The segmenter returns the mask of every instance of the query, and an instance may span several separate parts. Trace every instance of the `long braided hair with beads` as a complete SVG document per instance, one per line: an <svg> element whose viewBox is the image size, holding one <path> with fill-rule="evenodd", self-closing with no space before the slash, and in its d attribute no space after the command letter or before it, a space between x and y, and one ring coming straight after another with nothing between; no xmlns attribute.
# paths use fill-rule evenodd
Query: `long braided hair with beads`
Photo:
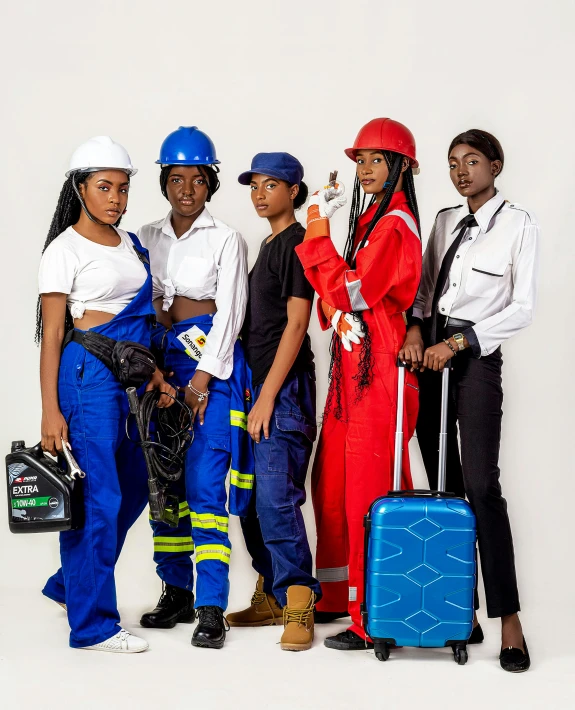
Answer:
<svg viewBox="0 0 575 710"><path fill-rule="evenodd" d="M66 180L63 185L42 252L42 255L53 240L68 228L78 222L82 209L82 205L78 196L79 186L86 183L95 173L94 172L73 172ZM41 341L43 334L41 295L37 300L35 341L38 345ZM66 307L65 322L65 332L73 328L74 324L70 311ZM121 221L121 216L114 226L118 227Z"/></svg>
<svg viewBox="0 0 575 710"><path fill-rule="evenodd" d="M377 224L386 213L402 173L404 155L389 151L383 151L383 155L389 170L383 198L373 216L360 243L355 246L355 240L358 222L365 209L366 195L362 193L359 179L356 174L353 189L348 234L344 250L344 258L351 270L356 269L356 261L359 250L364 247ZM352 312L354 319L361 323L364 334L362 342L357 374L352 375L356 385L356 403L360 401L373 379L373 360L371 335L362 311ZM334 416L338 419L342 419L343 409L341 398L342 366L342 341L334 332L331 343L331 357L328 394L326 403L325 414L334 406ZM416 197L412 168L409 166L403 173L403 190L406 194L408 205L416 220L419 233L420 231L420 220ZM372 197L367 207L368 210L375 203L375 197Z"/></svg>

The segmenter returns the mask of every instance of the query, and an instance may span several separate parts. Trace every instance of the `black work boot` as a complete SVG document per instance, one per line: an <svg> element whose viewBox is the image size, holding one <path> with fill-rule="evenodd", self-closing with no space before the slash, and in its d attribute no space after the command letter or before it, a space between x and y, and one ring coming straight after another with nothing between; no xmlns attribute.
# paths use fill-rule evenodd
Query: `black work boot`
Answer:
<svg viewBox="0 0 575 710"><path fill-rule="evenodd" d="M191 623L195 620L194 599L193 592L177 587L168 584L164 584L162 594L155 609L146 613L141 617L140 626L147 628L160 628L165 629L172 628L178 623Z"/></svg>
<svg viewBox="0 0 575 710"><path fill-rule="evenodd" d="M218 648L222 648L224 644L226 636L226 631L229 630L229 626L224 618L222 608L215 606L202 606L197 609L198 618L199 622L194 631L191 642L195 647Z"/></svg>

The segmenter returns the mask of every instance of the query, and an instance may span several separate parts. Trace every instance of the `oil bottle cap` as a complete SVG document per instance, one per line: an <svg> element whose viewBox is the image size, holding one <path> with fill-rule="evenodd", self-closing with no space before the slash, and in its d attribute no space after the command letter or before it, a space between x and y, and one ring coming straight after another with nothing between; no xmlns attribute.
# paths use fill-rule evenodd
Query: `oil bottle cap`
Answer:
<svg viewBox="0 0 575 710"><path fill-rule="evenodd" d="M23 440L16 440L18 441L13 441L11 445L11 451L12 453L25 449L25 441Z"/></svg>

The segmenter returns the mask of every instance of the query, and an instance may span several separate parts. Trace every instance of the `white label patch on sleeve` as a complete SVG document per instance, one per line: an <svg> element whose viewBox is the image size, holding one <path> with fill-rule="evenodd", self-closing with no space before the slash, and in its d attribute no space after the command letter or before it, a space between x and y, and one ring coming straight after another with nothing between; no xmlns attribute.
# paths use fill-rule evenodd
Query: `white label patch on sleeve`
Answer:
<svg viewBox="0 0 575 710"><path fill-rule="evenodd" d="M177 336L178 340L184 345L185 351L192 359L199 362L201 358L203 349L205 346L207 336L200 328L194 325L188 330Z"/></svg>
<svg viewBox="0 0 575 710"><path fill-rule="evenodd" d="M353 602L357 601L357 587L351 587L350 585L349 590L349 602Z"/></svg>

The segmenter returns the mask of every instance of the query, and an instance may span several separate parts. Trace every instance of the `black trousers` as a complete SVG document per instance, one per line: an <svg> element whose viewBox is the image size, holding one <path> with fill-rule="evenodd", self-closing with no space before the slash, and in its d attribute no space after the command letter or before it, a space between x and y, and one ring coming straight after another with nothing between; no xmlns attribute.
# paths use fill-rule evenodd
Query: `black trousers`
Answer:
<svg viewBox="0 0 575 710"><path fill-rule="evenodd" d="M490 355L476 359L469 350L463 351L452 359L449 397L446 490L468 499L477 519L478 544L489 617L499 617L515 613L520 610L515 568L513 544L506 502L501 493L499 461L503 393L501 383L502 356L499 349ZM438 455L442 377L440 373L427 370L419 374L420 394L420 406L416 432L431 489L437 488L438 470ZM449 327L443 331L442 339L462 329ZM460 453L457 436L457 424L459 428L461 447Z"/></svg>

